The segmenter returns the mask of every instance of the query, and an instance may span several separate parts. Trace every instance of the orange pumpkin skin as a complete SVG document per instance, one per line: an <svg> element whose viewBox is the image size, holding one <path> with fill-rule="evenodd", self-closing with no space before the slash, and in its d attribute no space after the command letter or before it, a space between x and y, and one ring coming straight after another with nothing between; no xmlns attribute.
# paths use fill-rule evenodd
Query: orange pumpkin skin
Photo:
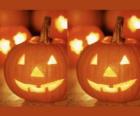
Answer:
<svg viewBox="0 0 140 116"><path fill-rule="evenodd" d="M74 27L69 30L68 39L68 53L70 64L73 66L75 66L77 62L81 52L82 52L84 48L91 44L93 44L98 41L102 38L103 38L104 34L103 33L100 29L99 27L93 26L76 26ZM91 41L87 40L87 38L90 34L91 36L93 33L93 41L89 42ZM73 46L74 42L76 44L74 48ZM79 47L77 46L78 44L79 46Z"/></svg>
<svg viewBox="0 0 140 116"><path fill-rule="evenodd" d="M31 34L27 28L23 26L2 26L4 27L0 27L0 57L1 61L0 59L0 64L3 64L5 60L7 54L10 50L12 47L25 41L30 38L31 38ZM8 42L9 42L8 47L7 45L8 49L7 51L3 50L5 51L2 50L7 48L3 48L4 43L3 42L3 41Z"/></svg>
<svg viewBox="0 0 140 116"><path fill-rule="evenodd" d="M138 69L140 68L140 59L139 46L134 39L125 39L122 35L122 29L123 21L124 21L122 17L118 17L113 37L107 37L102 40L104 41L100 41L86 48L81 55L77 66L77 70L78 78L82 88L90 95L97 98L97 99L102 101L117 102L125 102L138 99L140 96L139 97L140 87L140 79L139 81L140 74Z"/></svg>
<svg viewBox="0 0 140 116"><path fill-rule="evenodd" d="M14 10L16 11L6 10L0 10L0 26L21 26L19 25L28 26L29 24L29 17L27 12L25 11L18 11Z"/></svg>
<svg viewBox="0 0 140 116"><path fill-rule="evenodd" d="M86 48L83 53L82 53L77 66L77 71L78 79L80 83L82 88L90 95L102 101L117 102L124 102L137 99L140 87L140 82L139 78L140 74L138 70L140 67L140 61L139 57L140 57L139 51L139 47L130 43L131 44L119 45L115 45L110 43L106 44L101 42L98 42ZM104 92L105 90L103 89L99 91L98 91L94 89L89 85L88 80L90 80L90 82L94 82L97 84L103 84L107 86L109 86L125 82L129 80L132 80L135 79L137 80L135 84L132 87L125 91L121 91L116 93L110 93ZM116 78L110 78L104 77L105 70L106 70L109 65L115 72L117 76ZM121 60L121 58L125 55L129 58L130 64L127 65L129 66L122 66L119 64ZM92 58L96 53L98 56L98 64L96 65L91 65L90 63L92 59Z"/></svg>
<svg viewBox="0 0 140 116"><path fill-rule="evenodd" d="M18 45L12 49L8 56L6 61L5 64L5 73L6 81L11 90L16 94L21 97L27 100L34 101L40 101L51 102L63 99L66 91L66 79L65 81L66 74L66 69L64 57L62 53L57 46L58 45L47 45L40 43L41 44L21 43L23 44ZM15 82L15 80L17 80L25 84L31 84L37 87L42 86L40 85L56 81L62 79L63 79L63 83L57 88L53 91L49 91L46 87L46 91L43 93L29 92L32 90L26 91L24 91L19 88ZM42 71L45 76L45 77L42 78L32 77L31 76L32 71L36 66ZM52 66L48 66L47 63L51 55L53 55L56 59L58 63L58 64ZM23 65L19 65L17 64L19 59L24 53L25 55L25 64ZM13 75L17 75L15 76L13 78Z"/></svg>
<svg viewBox="0 0 140 116"><path fill-rule="evenodd" d="M100 13L101 12L89 10L70 10L70 12L69 10L67 14L69 22L69 27L71 28L77 26L88 26L92 25L101 26L102 23L100 22L102 21L101 18L102 20Z"/></svg>
<svg viewBox="0 0 140 116"><path fill-rule="evenodd" d="M50 16L52 19L52 24L50 30L50 35L54 38L62 38L60 39L64 38L66 41L67 35L67 30L66 28L60 31L56 28L55 21L61 16L62 16L66 19L67 19L67 15L65 11L61 10L56 11L52 11L38 10L39 11L34 11L32 14L32 24L35 30L40 31L42 27L42 23L45 16Z"/></svg>
<svg viewBox="0 0 140 116"><path fill-rule="evenodd" d="M113 31L115 22L114 18L115 20L117 16L123 16L125 18L124 29L124 35L130 38L134 38L139 40L140 36L140 29L139 25L140 21L139 22L140 16L140 12L138 10L126 11L115 11L111 10L113 11L108 11L106 12L105 21L106 26L109 30ZM136 25L135 23L134 19L135 21L135 19L139 21L138 22ZM139 26L135 28L132 27L135 25Z"/></svg>
<svg viewBox="0 0 140 116"><path fill-rule="evenodd" d="M41 34L40 38L36 37L32 38L29 42L25 42L16 46L10 51L6 60L4 69L5 76L7 83L11 90L17 94L19 96L27 100L34 101L48 102L52 102L63 99L66 92L66 68L67 70L65 55L60 44L51 43L53 39L49 37L49 29L51 22L51 18L49 17L45 17L44 23ZM13 75L17 75L15 76L13 78ZM12 67L9 66L12 65Z"/></svg>

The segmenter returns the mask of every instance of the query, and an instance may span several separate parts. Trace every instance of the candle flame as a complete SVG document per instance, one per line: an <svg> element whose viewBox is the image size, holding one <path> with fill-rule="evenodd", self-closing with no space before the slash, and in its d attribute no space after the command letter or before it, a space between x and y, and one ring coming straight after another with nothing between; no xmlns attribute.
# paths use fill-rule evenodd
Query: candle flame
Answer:
<svg viewBox="0 0 140 116"><path fill-rule="evenodd" d="M3 38L0 40L0 52L1 52L6 55L10 50L11 49L10 45L10 41Z"/></svg>
<svg viewBox="0 0 140 116"><path fill-rule="evenodd" d="M13 38L14 41L16 45L17 45L26 41L27 39L27 34L26 33L18 32Z"/></svg>
<svg viewBox="0 0 140 116"><path fill-rule="evenodd" d="M133 32L134 32L138 29L140 29L140 19L136 16L132 16L128 21L128 28Z"/></svg>
<svg viewBox="0 0 140 116"><path fill-rule="evenodd" d="M76 38L74 40L70 41L69 45L70 45L71 50L78 55L79 55L84 48L83 45L83 41Z"/></svg>
<svg viewBox="0 0 140 116"><path fill-rule="evenodd" d="M66 29L68 28L68 21L65 17L61 15L61 16L58 17L55 21L55 25L56 29L60 32L62 32Z"/></svg>
<svg viewBox="0 0 140 116"><path fill-rule="evenodd" d="M98 41L99 39L99 33L97 33L91 32L90 34L89 32L89 36L88 34L86 38L88 45L90 45Z"/></svg>

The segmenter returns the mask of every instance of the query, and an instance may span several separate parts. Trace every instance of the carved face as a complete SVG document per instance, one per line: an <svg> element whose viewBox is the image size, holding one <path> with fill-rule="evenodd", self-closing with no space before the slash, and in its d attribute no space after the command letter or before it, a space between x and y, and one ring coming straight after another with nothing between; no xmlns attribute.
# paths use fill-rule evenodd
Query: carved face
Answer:
<svg viewBox="0 0 140 116"><path fill-rule="evenodd" d="M16 27L1 27L0 30L0 58L4 60L2 57L5 57L11 49L13 46L17 45L26 41L31 35L26 28L18 26ZM2 60L1 62L3 62Z"/></svg>
<svg viewBox="0 0 140 116"><path fill-rule="evenodd" d="M96 97L101 100L110 101L126 101L132 99L137 92L139 87L138 83L140 74L137 70L140 66L139 65L139 59L134 55L139 52L135 49L135 53L134 52L131 45L122 46L116 45L98 43L94 47L92 46L88 48L84 52L81 57L78 66L78 76L82 87L92 96ZM79 73L82 72L84 73Z"/></svg>
<svg viewBox="0 0 140 116"><path fill-rule="evenodd" d="M124 91L127 91L130 87L134 85L137 80L136 78L132 79L131 78L123 82L122 80L122 82L113 84L114 83L110 84L103 84L97 83L94 81L91 80L93 79L88 79L87 81L90 86L91 87L96 91L100 92L111 93L116 93ZM112 80L116 80L115 79L116 78L118 78L118 76L119 76L117 72L118 72L118 70L114 70L116 69L112 67L116 67L112 65L114 64L109 64L109 65L104 67L104 70L101 76L102 76L103 79L110 80L108 79ZM127 68L130 66L126 66L130 64L130 62L125 54L120 60L119 65L124 68L123 70L125 71L126 68L126 71L130 69ZM98 65L98 54L95 54L91 60L92 61L90 63L91 67L95 68L93 67ZM116 79L117 81L118 79Z"/></svg>
<svg viewBox="0 0 140 116"><path fill-rule="evenodd" d="M47 101L52 101L57 99L64 94L65 86L65 79L66 67L64 63L64 59L61 53L61 52L56 50L57 47L48 46L42 45L36 45L28 44L28 46L25 44L18 46L16 50L16 48L10 53L6 62L6 75L7 79L6 79L11 89L17 94L22 97L26 99L32 100ZM19 51L14 58L15 60L12 61L12 65L15 68L8 68L10 62L15 52L16 52ZM58 93L61 91L63 93ZM37 48L35 51L35 47ZM53 95L53 98L49 98L52 97Z"/></svg>
<svg viewBox="0 0 140 116"><path fill-rule="evenodd" d="M63 78L61 79L58 78L58 80L56 80L48 82L41 84L43 82L38 81L40 82L34 84L28 83L23 82L18 80L19 79L15 79L15 82L18 87L22 90L26 92L40 93L44 93L48 90L50 92L55 91L55 89L56 89L62 84L64 80ZM51 73L55 73L55 69L54 72L53 72L53 68L58 67L54 65L57 65L57 61L53 55L51 55L48 60L47 62L46 60L46 66L43 66L43 64L38 64L38 66L33 67L30 74L29 75L32 81L33 80L37 80L41 79L39 80L43 81L47 80L44 78L48 77L50 77L48 76L52 74ZM18 61L17 65L18 63L19 67L23 68L21 66L25 66L26 68L25 64L26 66L25 61L26 63L26 56L27 55L23 54ZM43 70L47 68L47 71ZM51 72L48 71L51 69Z"/></svg>

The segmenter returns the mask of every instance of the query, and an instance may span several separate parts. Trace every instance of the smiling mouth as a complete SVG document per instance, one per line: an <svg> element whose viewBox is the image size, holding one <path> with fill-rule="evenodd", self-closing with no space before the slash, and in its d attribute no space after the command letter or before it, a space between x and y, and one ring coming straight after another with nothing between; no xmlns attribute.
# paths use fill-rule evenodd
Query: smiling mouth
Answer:
<svg viewBox="0 0 140 116"><path fill-rule="evenodd" d="M22 90L27 92L38 93L45 93L47 91L51 92L55 90L61 85L62 85L62 84L64 80L65 79L59 79L61 80L54 81L49 83L43 84L38 87L37 85L30 84L26 84L20 81L16 80L15 81L16 85Z"/></svg>
<svg viewBox="0 0 140 116"><path fill-rule="evenodd" d="M89 87L91 87L95 90L99 92L112 93L116 93L128 90L130 88L136 83L137 79L132 79L134 80L129 80L125 82L120 83L112 85L100 84L94 82L90 80L87 80L89 85L91 86Z"/></svg>

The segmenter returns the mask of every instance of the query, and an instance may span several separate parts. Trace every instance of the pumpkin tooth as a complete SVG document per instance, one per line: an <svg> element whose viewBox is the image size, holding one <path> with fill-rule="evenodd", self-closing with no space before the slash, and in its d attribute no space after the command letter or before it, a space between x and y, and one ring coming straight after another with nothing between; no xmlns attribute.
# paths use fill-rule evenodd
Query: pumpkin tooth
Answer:
<svg viewBox="0 0 140 116"><path fill-rule="evenodd" d="M109 88L113 88L113 85L109 85Z"/></svg>
<svg viewBox="0 0 140 116"><path fill-rule="evenodd" d="M100 87L100 91L103 92L104 92L102 87Z"/></svg>
<svg viewBox="0 0 140 116"><path fill-rule="evenodd" d="M30 92L39 93L45 93L45 88L41 87L33 86L30 87Z"/></svg>
<svg viewBox="0 0 140 116"><path fill-rule="evenodd" d="M118 88L118 92L121 92L121 88L119 86Z"/></svg>

